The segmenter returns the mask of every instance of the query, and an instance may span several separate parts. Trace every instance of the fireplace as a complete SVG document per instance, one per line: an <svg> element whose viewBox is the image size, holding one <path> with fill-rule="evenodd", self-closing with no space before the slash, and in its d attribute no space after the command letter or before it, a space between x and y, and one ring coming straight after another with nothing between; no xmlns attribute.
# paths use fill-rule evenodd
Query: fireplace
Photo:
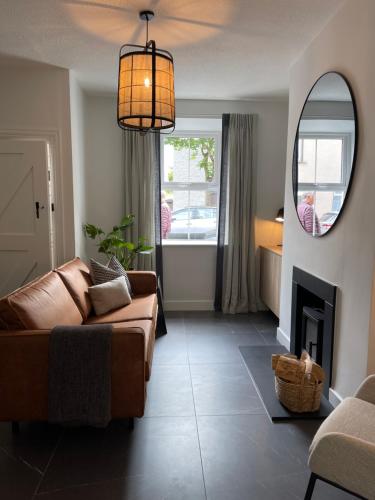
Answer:
<svg viewBox="0 0 375 500"><path fill-rule="evenodd" d="M302 337L301 348L307 351L312 358L319 364L322 365L323 353L323 343L324 321L324 310L320 308L304 306L302 310L302 329L301 333Z"/></svg>
<svg viewBox="0 0 375 500"><path fill-rule="evenodd" d="M337 287L314 276L294 266L293 270L292 293L291 332L291 340L290 351L300 357L303 350L307 350L316 362L322 366L326 375L326 379L324 387L324 394L328 397L332 374L332 365L334 334L334 328L336 293Z"/></svg>

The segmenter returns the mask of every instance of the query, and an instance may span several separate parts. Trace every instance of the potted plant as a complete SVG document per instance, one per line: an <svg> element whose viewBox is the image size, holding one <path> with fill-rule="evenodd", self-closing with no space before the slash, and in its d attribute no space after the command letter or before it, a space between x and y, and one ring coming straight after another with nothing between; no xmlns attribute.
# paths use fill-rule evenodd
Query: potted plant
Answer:
<svg viewBox="0 0 375 500"><path fill-rule="evenodd" d="M114 226L111 231L106 234L101 228L92 224L84 224L83 229L85 236L96 241L96 245L98 248L98 252L106 254L108 257L115 256L123 266L125 270L129 270L133 268L134 260L138 254L149 254L153 248L145 243L145 238L141 237L139 238L137 244L124 240L124 231L134 223L135 216L131 214L129 215L125 215L118 226Z"/></svg>

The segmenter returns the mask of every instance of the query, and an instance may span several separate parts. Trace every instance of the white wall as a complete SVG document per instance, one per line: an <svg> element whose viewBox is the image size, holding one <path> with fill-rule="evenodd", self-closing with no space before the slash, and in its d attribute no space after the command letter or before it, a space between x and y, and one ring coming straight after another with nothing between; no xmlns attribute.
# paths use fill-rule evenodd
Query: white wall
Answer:
<svg viewBox="0 0 375 500"><path fill-rule="evenodd" d="M290 336L292 268L296 266L337 285L338 289L334 351L333 389L343 397L352 394L367 372L370 309L375 243L375 228L374 224L375 200L373 193L375 184L375 170L374 166L375 146L374 140L375 128L374 110L375 106L375 74L373 60L375 5L374 0L358 0L354 2L347 2L344 6L312 43L292 68L290 82L288 147L285 198L284 253L283 260L280 329L286 336ZM303 231L298 221L293 202L292 181L292 159L294 138L300 112L307 94L317 78L322 74L332 69L341 72L350 80L357 102L359 125L359 150L352 188L342 217L335 228L322 238L314 239Z"/></svg>
<svg viewBox="0 0 375 500"><path fill-rule="evenodd" d="M121 218L124 214L124 172L122 162L122 134L116 120L116 100L113 96L108 97L87 95L85 99L85 167L86 209L85 214L86 220L82 221L97 225L107 231L119 223ZM91 241L85 241L85 253L90 257L99 257Z"/></svg>
<svg viewBox="0 0 375 500"><path fill-rule="evenodd" d="M75 249L75 255L80 257L86 260L86 246L82 230L82 226L86 221L86 207L87 203L86 196L86 184L87 180L86 169L86 151L85 138L86 118L85 113L86 97L77 80L74 72L70 72L70 103L71 125L72 156L73 172L74 217Z"/></svg>
<svg viewBox="0 0 375 500"><path fill-rule="evenodd" d="M15 134L30 138L36 137L51 138L55 144L55 166L57 170L54 172L57 183L55 218L57 222L56 226L58 247L57 252L58 261L62 262L74 256L73 192L69 100L69 71L62 68L15 59L2 57L0 61L0 133Z"/></svg>
<svg viewBox="0 0 375 500"><path fill-rule="evenodd" d="M164 296L164 306L166 310L213 310L215 283L216 257L216 245L195 242L189 245L181 243L163 245Z"/></svg>

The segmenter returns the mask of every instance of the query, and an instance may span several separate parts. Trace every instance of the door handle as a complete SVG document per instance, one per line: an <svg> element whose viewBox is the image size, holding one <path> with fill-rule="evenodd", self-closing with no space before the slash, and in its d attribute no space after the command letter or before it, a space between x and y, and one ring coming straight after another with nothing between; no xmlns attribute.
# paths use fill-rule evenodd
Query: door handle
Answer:
<svg viewBox="0 0 375 500"><path fill-rule="evenodd" d="M40 212L39 214L40 210L41 210L45 208L43 204L43 206L40 206L40 204L37 200L37 202L35 202L36 214L36 218L39 219L40 217Z"/></svg>

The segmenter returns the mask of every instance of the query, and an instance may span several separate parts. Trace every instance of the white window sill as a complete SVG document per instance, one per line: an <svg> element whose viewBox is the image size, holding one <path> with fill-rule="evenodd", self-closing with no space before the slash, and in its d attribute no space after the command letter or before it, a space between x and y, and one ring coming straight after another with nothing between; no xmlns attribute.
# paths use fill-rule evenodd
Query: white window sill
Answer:
<svg viewBox="0 0 375 500"><path fill-rule="evenodd" d="M182 240L175 239L177 240L169 239L165 239L163 240L162 241L162 246L169 246L167 247L174 246L217 246L217 241L215 240Z"/></svg>

